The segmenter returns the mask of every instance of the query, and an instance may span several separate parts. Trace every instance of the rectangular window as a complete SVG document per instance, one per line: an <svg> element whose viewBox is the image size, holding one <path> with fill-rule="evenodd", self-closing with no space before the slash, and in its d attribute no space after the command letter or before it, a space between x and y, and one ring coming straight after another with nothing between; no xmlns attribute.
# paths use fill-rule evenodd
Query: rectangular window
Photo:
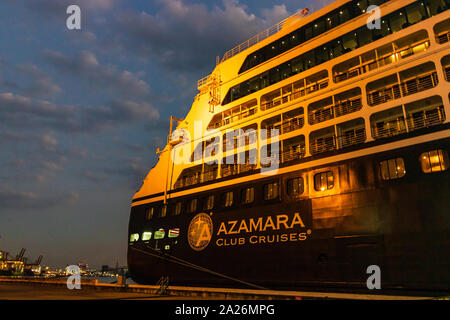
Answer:
<svg viewBox="0 0 450 320"><path fill-rule="evenodd" d="M181 202L177 202L174 208L174 215L179 215L181 214L182 204Z"/></svg>
<svg viewBox="0 0 450 320"><path fill-rule="evenodd" d="M165 231L164 229L160 229L156 231L154 237L154 239L163 239L165 236Z"/></svg>
<svg viewBox="0 0 450 320"><path fill-rule="evenodd" d="M408 19L409 24L413 24L417 23L421 21L427 17L426 10L424 5L419 3L414 3L406 8L407 19Z"/></svg>
<svg viewBox="0 0 450 320"><path fill-rule="evenodd" d="M179 236L180 230L179 228L172 228L174 229L169 229L168 237L171 238L175 238Z"/></svg>
<svg viewBox="0 0 450 320"><path fill-rule="evenodd" d="M406 173L405 166L403 158L398 158L394 159L391 159L380 162L380 164L381 176L383 180L390 180L399 178L403 177Z"/></svg>
<svg viewBox="0 0 450 320"><path fill-rule="evenodd" d="M322 172L314 175L314 187L316 191L323 191L332 189L334 186L334 176L332 171L325 171L327 172Z"/></svg>
<svg viewBox="0 0 450 320"><path fill-rule="evenodd" d="M302 177L297 177L299 178L296 178L288 180L287 187L287 193L292 196L295 195L299 195L303 193L304 191L304 181Z"/></svg>
<svg viewBox="0 0 450 320"><path fill-rule="evenodd" d="M142 235L142 239L143 241L147 241L151 239L152 233L153 232L144 232Z"/></svg>
<svg viewBox="0 0 450 320"><path fill-rule="evenodd" d="M279 194L279 189L278 182L273 182L275 183L271 183L264 186L264 200L272 200L278 198Z"/></svg>
<svg viewBox="0 0 450 320"><path fill-rule="evenodd" d="M447 151L439 149L438 150L434 150L426 152L421 154L420 159L421 166L424 173L438 172L447 170L450 166L450 163Z"/></svg>
<svg viewBox="0 0 450 320"><path fill-rule="evenodd" d="M209 210L213 209L214 205L214 195L210 195L204 199L203 204L203 210Z"/></svg>
<svg viewBox="0 0 450 320"><path fill-rule="evenodd" d="M191 199L188 204L188 213L193 213L197 211L197 203L198 203L197 199Z"/></svg>
<svg viewBox="0 0 450 320"><path fill-rule="evenodd" d="M131 234L130 237L130 242L135 242L139 240L139 234L137 233L133 233L135 234Z"/></svg>
<svg viewBox="0 0 450 320"><path fill-rule="evenodd" d="M160 217L165 217L167 213L167 205L163 205L162 209L161 207Z"/></svg>
<svg viewBox="0 0 450 320"><path fill-rule="evenodd" d="M254 199L254 187L248 187L250 188L245 188L242 192L242 201L244 204L248 204L253 203Z"/></svg>
<svg viewBox="0 0 450 320"><path fill-rule="evenodd" d="M223 196L223 201L224 207L231 207L233 204L233 192L226 192Z"/></svg>
<svg viewBox="0 0 450 320"><path fill-rule="evenodd" d="M151 208L147 208L146 211L146 219L148 220L152 219L154 215L155 209L154 207L149 207Z"/></svg>

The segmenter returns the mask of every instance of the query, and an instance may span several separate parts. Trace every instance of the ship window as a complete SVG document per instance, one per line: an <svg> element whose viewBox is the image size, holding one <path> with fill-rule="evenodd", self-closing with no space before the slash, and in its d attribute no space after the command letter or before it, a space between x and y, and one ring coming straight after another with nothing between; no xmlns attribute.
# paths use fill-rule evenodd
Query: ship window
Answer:
<svg viewBox="0 0 450 320"><path fill-rule="evenodd" d="M209 210L213 209L214 205L214 195L210 195L204 199L203 204L203 210Z"/></svg>
<svg viewBox="0 0 450 320"><path fill-rule="evenodd" d="M427 15L425 10L425 6L418 3L414 3L406 8L406 11L409 24L413 24L417 23L426 18Z"/></svg>
<svg viewBox="0 0 450 320"><path fill-rule="evenodd" d="M135 242L139 240L139 234L137 233L133 233L135 234L131 234L130 237L130 242Z"/></svg>
<svg viewBox="0 0 450 320"><path fill-rule="evenodd" d="M402 12L401 12L397 15L393 15L389 17L389 23L392 29L392 32L396 32L402 30L407 22L406 19L406 15Z"/></svg>
<svg viewBox="0 0 450 320"><path fill-rule="evenodd" d="M223 195L223 199L224 207L231 207L233 204L233 192L229 191L231 192L227 192Z"/></svg>
<svg viewBox="0 0 450 320"><path fill-rule="evenodd" d="M198 200L196 199L191 199L188 204L188 213L193 213L197 211L197 206Z"/></svg>
<svg viewBox="0 0 450 320"><path fill-rule="evenodd" d="M155 232L155 239L163 239L166 234L166 230L165 232L164 229L159 229L159 230Z"/></svg>
<svg viewBox="0 0 450 320"><path fill-rule="evenodd" d="M182 203L181 202L177 202L174 208L174 215L179 215L181 212L182 207Z"/></svg>
<svg viewBox="0 0 450 320"><path fill-rule="evenodd" d="M390 180L399 178L403 177L406 173L405 166L403 158L397 158L395 159L391 159L380 162L381 176L383 180Z"/></svg>
<svg viewBox="0 0 450 320"><path fill-rule="evenodd" d="M425 173L437 172L446 170L450 167L450 163L448 155L445 150L437 149L439 150L434 150L426 152L421 154L420 159L422 170Z"/></svg>
<svg viewBox="0 0 450 320"><path fill-rule="evenodd" d="M334 176L332 171L325 171L327 172L322 172L314 175L314 187L316 191L323 191L332 189L334 186Z"/></svg>
<svg viewBox="0 0 450 320"><path fill-rule="evenodd" d="M142 239L143 241L147 241L151 239L152 233L153 232L144 232L142 235Z"/></svg>
<svg viewBox="0 0 450 320"><path fill-rule="evenodd" d="M278 182L273 182L275 183L266 184L264 187L264 199L267 200L272 200L278 198L279 194L279 189Z"/></svg>
<svg viewBox="0 0 450 320"><path fill-rule="evenodd" d="M175 238L179 236L180 229L178 228L172 228L174 229L169 229L168 237L171 238Z"/></svg>
<svg viewBox="0 0 450 320"><path fill-rule="evenodd" d="M155 212L155 208L153 207L149 207L151 208L147 208L146 211L146 219L148 220L152 219L152 216L153 218Z"/></svg>
<svg viewBox="0 0 450 320"><path fill-rule="evenodd" d="M160 217L165 217L167 213L167 205L163 205L162 209L161 207Z"/></svg>
<svg viewBox="0 0 450 320"><path fill-rule="evenodd" d="M293 195L299 195L303 193L304 191L304 181L302 177L297 177L299 178L296 178L288 180L287 185L287 193L292 196Z"/></svg>
<svg viewBox="0 0 450 320"><path fill-rule="evenodd" d="M242 201L244 204L248 204L253 203L254 199L254 187L247 187L249 188L245 188L242 192Z"/></svg>

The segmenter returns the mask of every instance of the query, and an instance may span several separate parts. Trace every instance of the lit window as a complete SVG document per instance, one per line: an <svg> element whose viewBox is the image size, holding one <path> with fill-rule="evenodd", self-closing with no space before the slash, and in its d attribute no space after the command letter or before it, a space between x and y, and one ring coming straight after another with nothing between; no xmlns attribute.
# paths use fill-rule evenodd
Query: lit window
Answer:
<svg viewBox="0 0 450 320"><path fill-rule="evenodd" d="M135 234L131 234L130 237L130 242L135 242L139 240L139 234L137 233L133 233Z"/></svg>
<svg viewBox="0 0 450 320"><path fill-rule="evenodd" d="M171 238L175 238L179 236L180 229L178 228L172 228L174 229L169 229L168 237Z"/></svg>
<svg viewBox="0 0 450 320"><path fill-rule="evenodd" d="M448 154L445 150L437 149L439 150L434 150L426 152L421 154L420 159L421 166L424 173L438 172L447 170L450 166L450 162L449 159Z"/></svg>
<svg viewBox="0 0 450 320"><path fill-rule="evenodd" d="M248 204L253 203L254 199L254 187L248 187L242 191L242 201L244 204Z"/></svg>
<svg viewBox="0 0 450 320"><path fill-rule="evenodd" d="M302 177L297 177L299 178L296 178L288 180L287 187L287 191L289 195L299 195L303 193L304 191L304 181Z"/></svg>
<svg viewBox="0 0 450 320"><path fill-rule="evenodd" d="M403 177L406 173L405 166L403 158L397 158L395 159L391 159L380 162L381 176L383 180L390 180L399 178Z"/></svg>
<svg viewBox="0 0 450 320"><path fill-rule="evenodd" d="M152 233L153 232L144 232L142 235L142 239L143 241L147 241L151 239Z"/></svg>
<svg viewBox="0 0 450 320"><path fill-rule="evenodd" d="M161 217L165 217L167 213L167 205L164 205L161 210L160 218Z"/></svg>
<svg viewBox="0 0 450 320"><path fill-rule="evenodd" d="M275 183L271 183L264 186L264 199L267 200L272 200L278 198L279 193L279 189L278 184L276 181Z"/></svg>
<svg viewBox="0 0 450 320"><path fill-rule="evenodd" d="M174 209L174 215L179 215L181 212L182 204L181 202L177 202Z"/></svg>
<svg viewBox="0 0 450 320"><path fill-rule="evenodd" d="M231 207L233 204L233 192L228 192L224 194L224 206L227 207Z"/></svg>
<svg viewBox="0 0 450 320"><path fill-rule="evenodd" d="M334 176L332 171L325 171L327 172L322 172L314 175L314 187L316 191L323 191L332 189L334 186Z"/></svg>
<svg viewBox="0 0 450 320"><path fill-rule="evenodd" d="M152 218L154 215L155 208L153 207L149 207L151 208L147 208L146 211L146 219L148 220L152 219Z"/></svg>
<svg viewBox="0 0 450 320"><path fill-rule="evenodd" d="M188 213L193 213L197 211L197 201L198 203L197 199L191 199L188 204Z"/></svg>
<svg viewBox="0 0 450 320"><path fill-rule="evenodd" d="M165 235L165 230L163 229L159 229L159 230L155 232L154 239L163 239Z"/></svg>
<svg viewBox="0 0 450 320"><path fill-rule="evenodd" d="M164 249L166 250L170 250L170 245L165 245Z"/></svg>
<svg viewBox="0 0 450 320"><path fill-rule="evenodd" d="M209 195L208 197L204 199L203 206L203 210L209 210L213 209L214 205L214 195Z"/></svg>

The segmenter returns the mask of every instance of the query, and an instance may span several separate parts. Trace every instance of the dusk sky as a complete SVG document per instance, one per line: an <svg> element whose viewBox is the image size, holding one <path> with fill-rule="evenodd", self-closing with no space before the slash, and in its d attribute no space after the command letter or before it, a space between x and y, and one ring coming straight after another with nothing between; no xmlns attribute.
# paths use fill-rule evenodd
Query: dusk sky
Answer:
<svg viewBox="0 0 450 320"><path fill-rule="evenodd" d="M0 248L15 256L22 247L27 248L26 257L35 260L40 254L44 255L43 263L54 267L83 262L95 267L114 264L126 265L127 232L131 198L150 168L156 163L156 147L163 147L168 131L168 116L185 117L197 92L196 81L212 71L217 56L297 11L306 7L313 11L332 1L288 0L281 2L265 0L251 1L219 0L0 0ZM66 9L72 3L81 7L81 30L68 30L66 26Z"/></svg>

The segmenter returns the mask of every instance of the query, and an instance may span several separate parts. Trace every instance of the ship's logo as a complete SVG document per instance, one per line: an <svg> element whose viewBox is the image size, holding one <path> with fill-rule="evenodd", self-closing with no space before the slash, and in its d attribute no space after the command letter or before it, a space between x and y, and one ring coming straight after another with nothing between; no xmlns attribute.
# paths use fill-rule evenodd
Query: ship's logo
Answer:
<svg viewBox="0 0 450 320"><path fill-rule="evenodd" d="M195 216L191 221L188 230L188 240L189 244L193 250L200 251L206 248L209 244L212 237L213 229L213 224L211 219L209 215L205 213L200 213Z"/></svg>

